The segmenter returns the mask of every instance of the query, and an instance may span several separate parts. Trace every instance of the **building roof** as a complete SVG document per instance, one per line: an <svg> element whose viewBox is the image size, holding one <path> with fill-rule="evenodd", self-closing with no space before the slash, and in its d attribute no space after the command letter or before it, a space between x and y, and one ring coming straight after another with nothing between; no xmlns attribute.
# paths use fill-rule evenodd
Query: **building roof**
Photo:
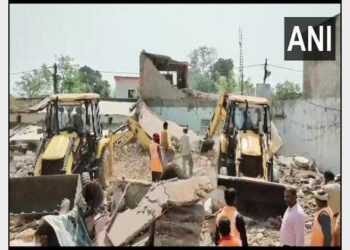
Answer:
<svg viewBox="0 0 350 250"><path fill-rule="evenodd" d="M116 83L119 82L125 82L134 83L138 83L140 79L139 77L131 76L114 76L114 78Z"/></svg>

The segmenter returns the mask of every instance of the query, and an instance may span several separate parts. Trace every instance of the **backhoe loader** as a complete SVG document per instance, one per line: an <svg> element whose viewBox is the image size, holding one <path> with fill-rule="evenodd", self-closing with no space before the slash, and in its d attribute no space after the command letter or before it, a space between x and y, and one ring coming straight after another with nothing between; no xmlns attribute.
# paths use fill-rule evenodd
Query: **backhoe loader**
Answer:
<svg viewBox="0 0 350 250"><path fill-rule="evenodd" d="M42 108L46 108L45 125L42 142L38 148L35 162L34 173L33 177L10 178L10 212L17 213L37 213L53 211L55 207L60 204L63 198L70 198L72 208L76 194L80 188L81 179L80 174L88 172L91 179L97 179L103 188L108 188L112 174L113 158L113 152L135 137L142 147L147 148L151 141L150 137L142 128L137 121L131 118L122 126L112 131L103 136L99 113L99 95L94 93L84 93L82 94L60 94L51 96Z"/></svg>
<svg viewBox="0 0 350 250"><path fill-rule="evenodd" d="M255 217L266 217L282 215L286 209L286 205L284 201L284 185L277 183L278 179L274 173L273 164L273 158L271 132L270 107L270 101L265 98L249 96L231 95L225 92L219 99L209 126L207 128L205 137L201 144L201 153L213 148L214 142L213 137L218 126L223 119L224 125L219 138L220 143L217 161L217 169L218 173L217 182L218 186L232 187L236 188L238 195L237 205L240 212L244 215Z"/></svg>

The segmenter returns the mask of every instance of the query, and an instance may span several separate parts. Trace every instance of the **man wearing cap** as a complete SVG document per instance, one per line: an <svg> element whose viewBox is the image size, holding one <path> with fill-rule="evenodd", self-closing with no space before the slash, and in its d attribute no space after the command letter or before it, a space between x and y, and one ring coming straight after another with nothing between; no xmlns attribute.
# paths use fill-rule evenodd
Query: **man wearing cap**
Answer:
<svg viewBox="0 0 350 250"><path fill-rule="evenodd" d="M330 171L325 171L324 176L325 184L323 188L326 192L328 195L328 204L332 211L334 215L335 221L340 211L340 187L339 183L336 183L334 174Z"/></svg>
<svg viewBox="0 0 350 250"><path fill-rule="evenodd" d="M160 181L162 172L163 171L162 162L162 156L160 147L159 142L160 144L160 138L159 134L155 133L153 135L153 140L150 145L149 147L150 153L150 164L152 175L152 182L156 182Z"/></svg>
<svg viewBox="0 0 350 250"><path fill-rule="evenodd" d="M192 157L191 152L189 137L187 134L188 132L188 128L186 127L183 128L183 133L184 133L180 139L180 148L182 156L183 167L183 171L186 175L186 165L187 161L189 165L189 176L192 176L193 174L193 161Z"/></svg>
<svg viewBox="0 0 350 250"><path fill-rule="evenodd" d="M328 205L328 194L322 189L314 191L317 208L316 213L314 217L313 227L311 233L311 246L332 246L332 236L334 232L332 226L334 223L333 213L331 209Z"/></svg>

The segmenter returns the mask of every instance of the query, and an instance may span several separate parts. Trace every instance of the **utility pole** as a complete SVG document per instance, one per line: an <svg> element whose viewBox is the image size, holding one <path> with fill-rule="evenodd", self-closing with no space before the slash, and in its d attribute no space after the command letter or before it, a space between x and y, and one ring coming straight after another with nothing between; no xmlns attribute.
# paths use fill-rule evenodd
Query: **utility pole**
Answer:
<svg viewBox="0 0 350 250"><path fill-rule="evenodd" d="M55 62L54 66L54 70L53 79L54 83L53 81L54 85L54 94L58 94L57 78L57 65Z"/></svg>
<svg viewBox="0 0 350 250"><path fill-rule="evenodd" d="M271 72L267 70L267 58L265 59L264 72L264 77L263 84L265 84L267 77L270 76Z"/></svg>
<svg viewBox="0 0 350 250"><path fill-rule="evenodd" d="M240 26L239 28L239 39L240 55L240 65L239 69L240 77L241 91L241 95L243 95L243 83L244 79L243 68L243 57L242 40L242 30Z"/></svg>

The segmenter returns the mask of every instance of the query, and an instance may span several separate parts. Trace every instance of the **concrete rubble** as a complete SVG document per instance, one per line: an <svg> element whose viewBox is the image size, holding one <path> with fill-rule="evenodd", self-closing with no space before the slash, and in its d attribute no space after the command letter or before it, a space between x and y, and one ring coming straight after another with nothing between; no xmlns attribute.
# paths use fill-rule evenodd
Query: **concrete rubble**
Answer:
<svg viewBox="0 0 350 250"><path fill-rule="evenodd" d="M192 204L194 205L180 206L175 206L170 208L156 220L155 224L154 241L154 246L198 246L200 241L200 236L202 224L204 220L204 209L202 205L198 204Z"/></svg>
<svg viewBox="0 0 350 250"><path fill-rule="evenodd" d="M154 221L163 214L169 206L181 206L193 204L205 198L206 194L213 190L213 186L209 178L202 176L200 177L192 177L191 179L183 180L175 180L163 181L153 185L135 209L128 209L124 212L120 214L116 214L107 232L108 239L113 246L119 246L127 244L136 236L150 225Z"/></svg>
<svg viewBox="0 0 350 250"><path fill-rule="evenodd" d="M10 157L10 177L23 177L31 175L34 171L34 162L36 158L36 156L35 152L28 150L28 145L26 144L20 144L15 150L11 152Z"/></svg>
<svg viewBox="0 0 350 250"><path fill-rule="evenodd" d="M216 151L212 150L204 154L193 153L194 163L194 177L183 180L169 180L154 184L150 183L151 178L149 168L149 157L148 152L143 150L135 143L131 143L122 147L120 151L115 153L115 179L117 184L107 196L108 213L102 216L94 224L98 232L94 240L98 246L108 245L119 246L124 245L137 246L160 245L158 246L187 245L214 246L215 233L215 213L224 206L223 190L215 189L216 167ZM307 215L306 228L306 242L308 242L314 214L316 208L312 191L317 189L322 184L323 178L312 160L297 156L289 157L279 156L274 158L274 164L280 175L280 182L297 186L299 201ZM262 221L245 217L249 244L253 246L280 246L279 235L280 220L276 218L269 218ZM22 237L37 229L39 220L29 221L12 219L10 225L10 245L33 245L37 244L30 236ZM33 162L35 154L22 145L12 151L12 160L10 169L16 169L16 164L22 166L17 169L21 169ZM180 166L182 165L181 157L175 157L174 162ZM21 147L26 150L26 155L20 155ZM19 236L19 232L27 232Z"/></svg>

